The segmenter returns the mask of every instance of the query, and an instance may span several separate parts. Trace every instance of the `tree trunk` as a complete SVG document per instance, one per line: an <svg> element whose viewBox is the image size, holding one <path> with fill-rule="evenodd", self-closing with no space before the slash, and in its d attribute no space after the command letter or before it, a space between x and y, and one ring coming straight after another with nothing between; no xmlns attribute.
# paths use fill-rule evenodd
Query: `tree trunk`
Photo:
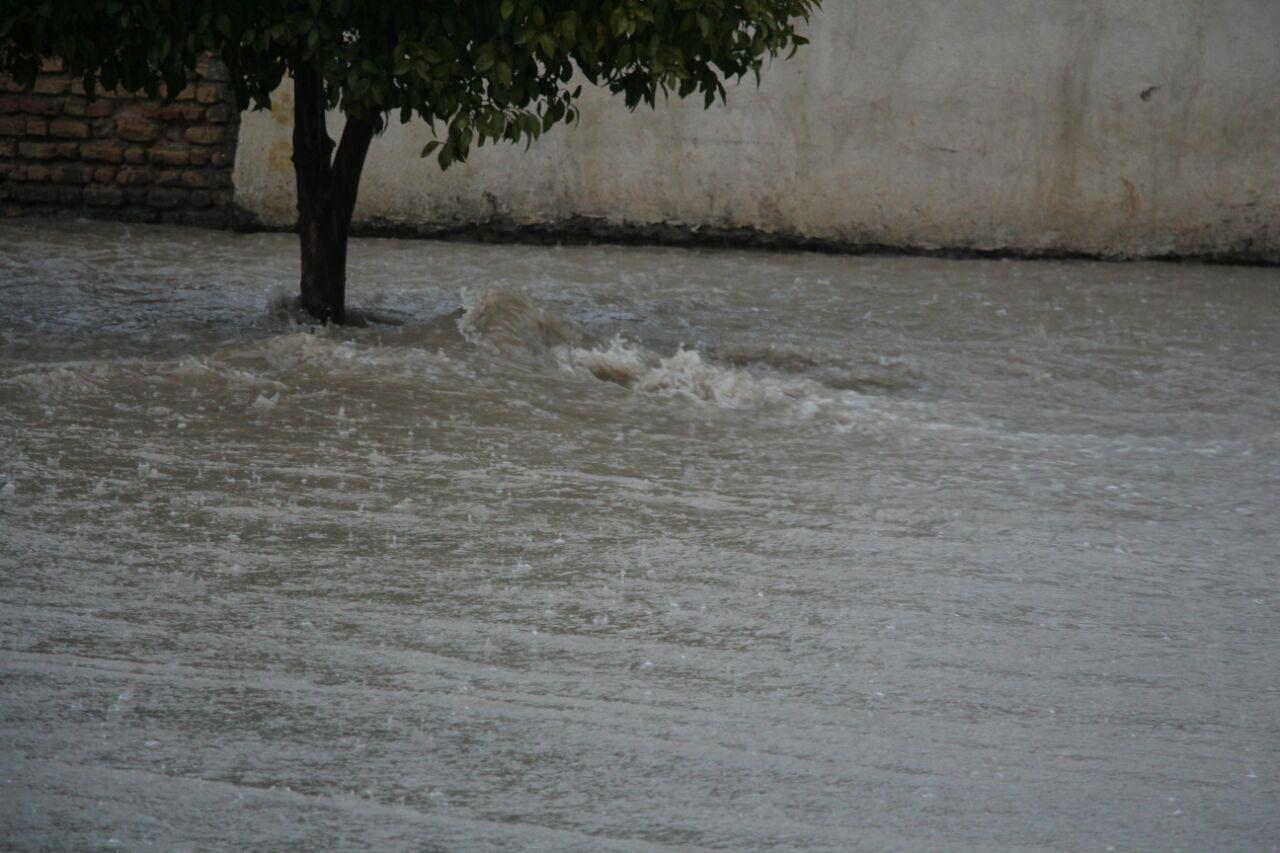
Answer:
<svg viewBox="0 0 1280 853"><path fill-rule="evenodd" d="M297 184L298 227L301 249L300 297L302 307L320 322L341 324L346 321L345 294L347 241L362 169L374 131L374 125L362 119L348 118L340 143L336 148L326 129L324 87L319 74L310 68L297 68L293 73L295 88L295 122L293 134L293 159Z"/></svg>

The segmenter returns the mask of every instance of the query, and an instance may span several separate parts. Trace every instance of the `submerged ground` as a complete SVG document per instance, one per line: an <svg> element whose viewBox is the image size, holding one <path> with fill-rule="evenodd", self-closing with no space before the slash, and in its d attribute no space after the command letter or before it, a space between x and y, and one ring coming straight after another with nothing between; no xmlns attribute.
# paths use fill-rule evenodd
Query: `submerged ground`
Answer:
<svg viewBox="0 0 1280 853"><path fill-rule="evenodd" d="M0 222L0 837L12 848L313 849L640 849L652 846L835 849L1274 849L1280 841L1280 272L1176 265L951 261L599 248L549 249L362 240L352 246L351 299L385 321L366 329L318 331L293 324L285 301L297 268L292 238L82 223Z"/></svg>

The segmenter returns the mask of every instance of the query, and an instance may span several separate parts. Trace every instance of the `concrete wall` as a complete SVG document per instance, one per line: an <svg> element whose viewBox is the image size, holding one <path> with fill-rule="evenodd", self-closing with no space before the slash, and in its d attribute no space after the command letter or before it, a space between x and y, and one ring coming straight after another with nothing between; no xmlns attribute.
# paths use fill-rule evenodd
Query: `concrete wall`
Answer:
<svg viewBox="0 0 1280 853"><path fill-rule="evenodd" d="M1280 0L828 0L809 28L814 43L791 61L768 68L760 90L750 83L731 89L727 108L675 102L632 114L602 92L586 98L580 127L558 129L526 154L522 148L486 148L446 174L417 154L430 137L425 125L395 126L373 144L356 218L417 226L450 225L498 217L534 224L584 215L622 224L668 222L809 236L838 243L928 247L1070 251L1130 255L1235 252L1280 259ZM293 181L289 159L290 95L282 90L276 112L245 115L235 176L238 203L274 225L293 219Z"/></svg>

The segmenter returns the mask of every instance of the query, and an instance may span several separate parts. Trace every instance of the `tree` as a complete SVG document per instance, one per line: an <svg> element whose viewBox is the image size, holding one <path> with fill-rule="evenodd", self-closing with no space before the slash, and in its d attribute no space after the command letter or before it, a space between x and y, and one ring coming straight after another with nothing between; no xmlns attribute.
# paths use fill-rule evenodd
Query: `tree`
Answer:
<svg viewBox="0 0 1280 853"><path fill-rule="evenodd" d="M422 152L435 155L442 169L466 159L473 145L499 141L530 143L558 123L576 122L581 80L622 95L628 108L654 104L658 96L702 94L708 107L726 95L722 80L760 74L764 60L806 44L795 25L809 17L819 0L368 0L4 0L0 15L0 69L22 82L32 83L43 59L58 59L93 92L95 83L158 96L179 91L202 53L214 52L226 62L239 104L264 109L286 74L293 78L295 91L294 155L301 254L301 304L321 322L344 323L347 239L362 169L371 141L393 115L404 124L418 117L429 122L436 137ZM345 115L345 127L336 146L326 128L325 111L336 107Z"/></svg>

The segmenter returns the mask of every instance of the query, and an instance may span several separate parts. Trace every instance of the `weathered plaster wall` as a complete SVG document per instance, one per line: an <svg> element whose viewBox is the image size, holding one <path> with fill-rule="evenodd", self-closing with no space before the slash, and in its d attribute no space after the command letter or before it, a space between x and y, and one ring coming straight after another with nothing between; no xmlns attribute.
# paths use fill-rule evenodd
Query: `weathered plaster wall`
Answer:
<svg viewBox="0 0 1280 853"><path fill-rule="evenodd" d="M444 175L417 155L430 134L424 125L396 126L373 144L356 218L428 227L499 218L538 224L584 215L618 223L673 222L712 228L749 228L847 243L926 247L1069 251L1129 255L1233 252L1280 259L1280 0L828 0L809 28L814 43L790 62L773 65L759 90L751 83L731 89L728 106L704 112L699 104L674 102L632 115L602 92L587 98L580 127L557 130L532 148L485 148ZM293 219L293 180L289 163L290 93L282 90L276 112L245 115L235 173L237 201L270 224L287 224Z"/></svg>

